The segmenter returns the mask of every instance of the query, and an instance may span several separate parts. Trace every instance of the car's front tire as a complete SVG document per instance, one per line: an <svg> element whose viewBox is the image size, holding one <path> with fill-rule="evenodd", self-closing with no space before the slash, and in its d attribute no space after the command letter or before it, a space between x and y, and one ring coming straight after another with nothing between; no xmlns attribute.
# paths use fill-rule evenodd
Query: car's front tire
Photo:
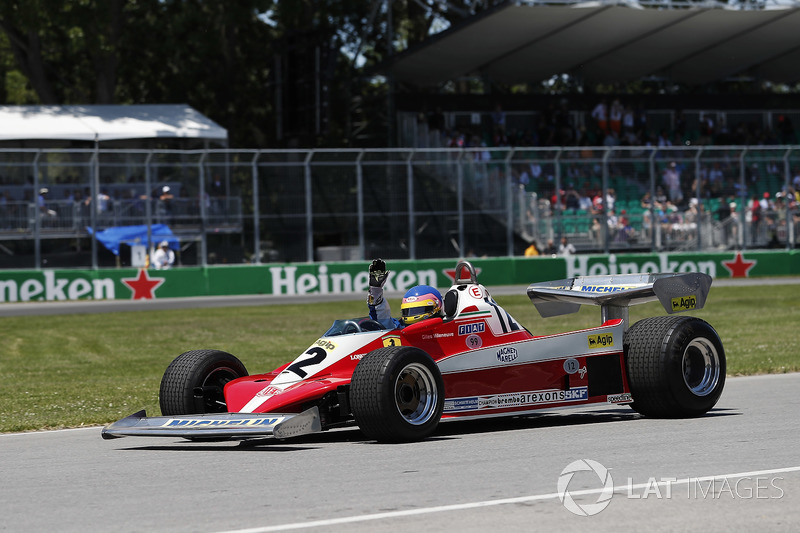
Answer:
<svg viewBox="0 0 800 533"><path fill-rule="evenodd" d="M381 348L369 353L359 362L352 376L350 391L350 404L355 421L366 436L381 442L407 442L421 440L431 435L437 427L444 408L444 384L438 367L430 356L418 348L403 346Z"/></svg>
<svg viewBox="0 0 800 533"><path fill-rule="evenodd" d="M235 379L248 375L247 371L239 359L228 353L217 350L192 350L184 353L175 358L166 370L162 378L159 398L162 415L181 415L228 412L223 392L225 384Z"/></svg>
<svg viewBox="0 0 800 533"><path fill-rule="evenodd" d="M723 390L726 374L725 355L721 340L713 327L702 319L686 316L660 316L645 319L633 324L625 336L626 370L633 400L631 407L639 413L650 416L670 418L699 416L709 411L717 402Z"/></svg>

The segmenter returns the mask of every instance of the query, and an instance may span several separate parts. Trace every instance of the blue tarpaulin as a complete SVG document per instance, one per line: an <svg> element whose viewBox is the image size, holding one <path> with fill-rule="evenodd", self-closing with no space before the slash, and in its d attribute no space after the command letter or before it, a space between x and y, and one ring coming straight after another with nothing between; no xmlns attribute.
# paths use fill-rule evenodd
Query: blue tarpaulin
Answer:
<svg viewBox="0 0 800 533"><path fill-rule="evenodd" d="M147 225L111 227L96 233L96 238L109 250L115 255L119 255L120 244L134 245L136 244L147 245ZM172 249L179 250L179 240L173 234L169 227L163 224L153 224L151 227L151 243L156 246L163 241L167 241ZM93 229L90 227L86 228L91 235L93 233Z"/></svg>

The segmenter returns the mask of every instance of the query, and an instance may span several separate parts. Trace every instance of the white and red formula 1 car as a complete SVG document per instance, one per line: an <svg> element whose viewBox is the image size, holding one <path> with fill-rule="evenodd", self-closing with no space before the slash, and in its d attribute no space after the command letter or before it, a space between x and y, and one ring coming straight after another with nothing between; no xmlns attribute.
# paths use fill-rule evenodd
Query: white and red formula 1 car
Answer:
<svg viewBox="0 0 800 533"><path fill-rule="evenodd" d="M575 312L584 304L601 306L601 325L595 328L538 337L517 323L478 282L474 267L464 260L456 266L456 281L444 296L443 315L391 331L366 318L339 320L295 360L266 374L249 375L237 357L218 350L194 350L178 356L167 368L160 386L161 417L148 417L141 411L102 429L104 439L125 436L170 436L194 439L239 439L272 436L283 439L355 422L367 438L391 442L421 440L432 434L441 420L518 415L545 409L597 404L628 404L640 414L658 417L690 417L704 414L716 404L725 383L725 355L719 336L705 320L672 313L703 308L712 280L705 274L634 274L575 278L529 285L527 294L543 318ZM658 299L669 315L647 318L629 325L628 306Z"/></svg>

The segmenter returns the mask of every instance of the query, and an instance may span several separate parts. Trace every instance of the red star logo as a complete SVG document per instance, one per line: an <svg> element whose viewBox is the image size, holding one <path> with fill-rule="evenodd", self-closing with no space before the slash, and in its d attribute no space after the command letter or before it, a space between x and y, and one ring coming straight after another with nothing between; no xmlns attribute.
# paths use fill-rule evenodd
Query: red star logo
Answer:
<svg viewBox="0 0 800 533"><path fill-rule="evenodd" d="M147 271L141 268L137 278L122 278L122 282L130 288L133 292L132 300L143 299L155 299L154 291L166 280L163 278L149 278Z"/></svg>
<svg viewBox="0 0 800 533"><path fill-rule="evenodd" d="M451 268L449 269L445 269L442 271L451 281L451 282L455 283L455 268ZM475 266L475 270L476 276L480 274L482 268L476 267Z"/></svg>
<svg viewBox="0 0 800 533"><path fill-rule="evenodd" d="M747 261L744 260L741 252L737 252L734 261L722 261L722 263L730 273L732 278L744 278L748 277L748 273L751 268L756 265L757 260Z"/></svg>

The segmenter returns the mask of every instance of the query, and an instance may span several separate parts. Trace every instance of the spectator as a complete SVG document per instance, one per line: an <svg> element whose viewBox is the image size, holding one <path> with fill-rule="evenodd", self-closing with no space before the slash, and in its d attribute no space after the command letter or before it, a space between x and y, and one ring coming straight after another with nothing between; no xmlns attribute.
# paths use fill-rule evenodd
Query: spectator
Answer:
<svg viewBox="0 0 800 533"><path fill-rule="evenodd" d="M216 174L209 188L209 192L211 199L211 206L213 214L219 214L223 212L223 205L226 194L225 185L218 173Z"/></svg>
<svg viewBox="0 0 800 533"><path fill-rule="evenodd" d="M175 253L169 248L169 244L167 241L163 241L159 244L159 248L154 252L152 264L158 270L163 270L170 269L173 265L175 261Z"/></svg>
<svg viewBox="0 0 800 533"><path fill-rule="evenodd" d="M608 130L608 109L607 102L604 98L601 102L596 105L591 114L591 116L595 121L597 129L604 133Z"/></svg>
<svg viewBox="0 0 800 533"><path fill-rule="evenodd" d="M501 104L497 103L494 111L491 115L493 126L493 134L495 138L505 138L506 132L506 116L502 109Z"/></svg>
<svg viewBox="0 0 800 533"><path fill-rule="evenodd" d="M548 239L547 244L544 250L543 255L556 255L557 251L558 251L554 244L554 242L552 239Z"/></svg>
<svg viewBox="0 0 800 533"><path fill-rule="evenodd" d="M531 242L531 243L526 249L524 252L524 256L527 257L533 257L541 255L541 253L538 248L536 241L535 240Z"/></svg>
<svg viewBox="0 0 800 533"><path fill-rule="evenodd" d="M668 191L670 201L675 204L680 204L683 200L683 194L680 181L680 172L676 162L672 161L665 169L662 178L664 184Z"/></svg>
<svg viewBox="0 0 800 533"><path fill-rule="evenodd" d="M157 217L162 223L171 224L172 222L172 212L173 214L172 203L174 197L169 186L163 186L156 195L158 201L157 208Z"/></svg>
<svg viewBox="0 0 800 533"><path fill-rule="evenodd" d="M40 212L41 217L52 217L56 216L56 212L53 210L48 208L46 202L46 197L50 191L46 188L40 188L39 193L37 204Z"/></svg>
<svg viewBox="0 0 800 533"><path fill-rule="evenodd" d="M615 99L612 103L609 113L609 127L611 131L615 133L617 137L622 133L622 122L625 109L620 102L619 99Z"/></svg>
<svg viewBox="0 0 800 533"><path fill-rule="evenodd" d="M558 255L562 256L566 256L575 254L576 250L574 246L568 242L567 236L562 236L560 244L558 250Z"/></svg>

